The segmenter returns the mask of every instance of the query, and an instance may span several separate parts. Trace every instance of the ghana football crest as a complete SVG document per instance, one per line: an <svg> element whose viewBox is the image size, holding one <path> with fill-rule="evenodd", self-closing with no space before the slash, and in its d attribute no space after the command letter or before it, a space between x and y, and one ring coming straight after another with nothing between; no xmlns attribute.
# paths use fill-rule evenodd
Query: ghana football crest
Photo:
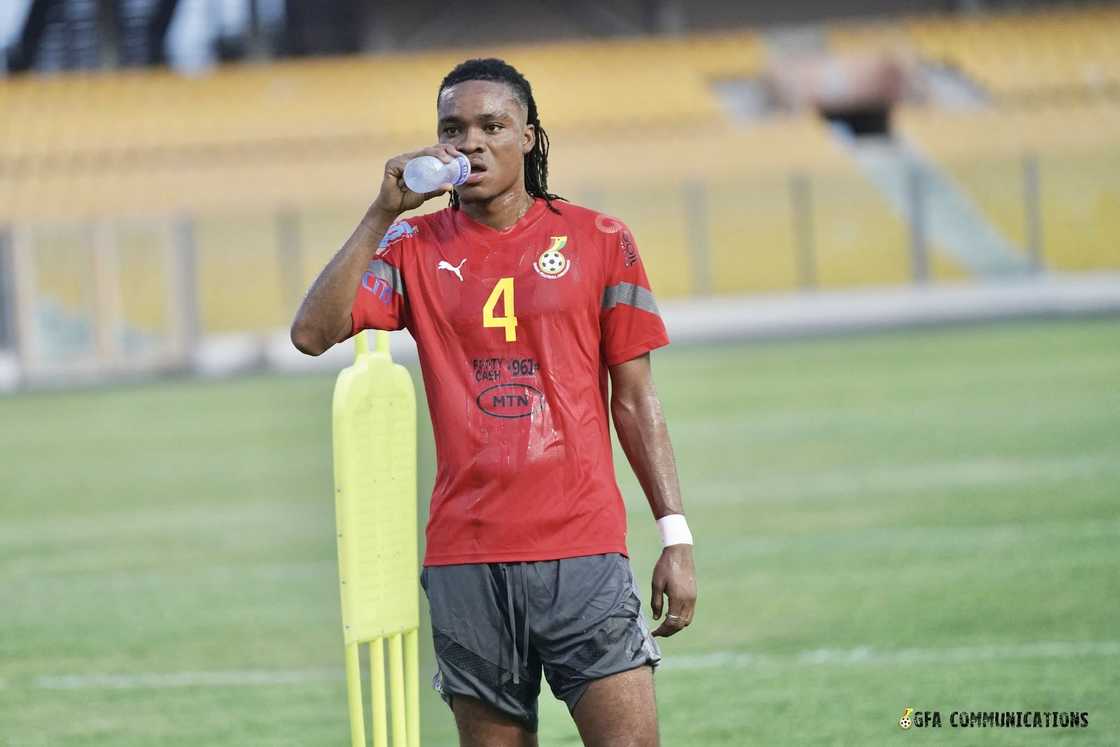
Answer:
<svg viewBox="0 0 1120 747"><path fill-rule="evenodd" d="M566 246L567 236L552 236L549 248L544 251L533 264L534 270L542 277L549 279L558 279L567 273L571 265L571 260L562 253L562 249Z"/></svg>

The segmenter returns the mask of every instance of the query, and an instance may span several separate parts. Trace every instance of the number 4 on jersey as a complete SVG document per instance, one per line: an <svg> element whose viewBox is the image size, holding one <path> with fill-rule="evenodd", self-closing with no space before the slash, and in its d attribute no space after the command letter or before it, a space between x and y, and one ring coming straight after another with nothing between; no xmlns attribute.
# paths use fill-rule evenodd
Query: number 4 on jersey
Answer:
<svg viewBox="0 0 1120 747"><path fill-rule="evenodd" d="M516 329L517 321L514 311L514 277L503 277L497 282L484 305L483 312L483 327L503 327L505 331L505 338L507 342L516 342ZM502 300L503 316L495 316L494 310L500 298Z"/></svg>

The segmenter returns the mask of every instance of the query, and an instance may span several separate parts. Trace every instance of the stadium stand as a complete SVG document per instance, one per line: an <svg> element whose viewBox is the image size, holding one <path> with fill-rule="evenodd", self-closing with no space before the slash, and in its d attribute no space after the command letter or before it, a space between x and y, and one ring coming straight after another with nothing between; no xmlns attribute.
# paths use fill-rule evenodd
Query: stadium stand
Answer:
<svg viewBox="0 0 1120 747"><path fill-rule="evenodd" d="M1022 187L1025 171L1033 159L1040 185L1039 203L1044 263L1056 269L1079 270L1120 266L1120 158L1120 105L1104 102L1070 105L1057 103L1046 106L955 113L905 108L898 116L899 129L936 159L963 187L994 224L1018 245L1026 244L1028 219Z"/></svg>
<svg viewBox="0 0 1120 747"><path fill-rule="evenodd" d="M1096 5L960 17L918 17L899 22L837 25L828 30L828 47L839 52L889 51L958 70L992 102L989 108L955 111L907 105L895 114L896 129L934 158L961 186L994 225L1018 246L1029 241L1023 188L1026 169L1035 168L1039 184L1039 220L1045 265L1058 269L1079 270L1120 266L1120 242L1116 241L1120 208L1120 38L1120 6Z"/></svg>
<svg viewBox="0 0 1120 747"><path fill-rule="evenodd" d="M1120 45L1117 41L1117 30L1120 26L1120 8L1102 6L1096 8L1060 9L1028 13L1013 13L951 20L930 18L916 19L907 24L907 31L925 57L951 60L967 71L1001 100L1078 92L1089 94L1111 90L1114 95L1120 83Z"/></svg>
<svg viewBox="0 0 1120 747"><path fill-rule="evenodd" d="M124 317L130 328L151 332L166 324L168 218L193 217L201 331L269 330L287 324L299 292L347 235L372 192L385 157L432 140L434 93L441 76L470 50L230 66L199 78L136 71L0 81L0 220L35 223L38 263L67 269L40 274L38 290L65 314L88 309L79 257L90 240L73 226L109 220L117 233ZM906 282L911 274L907 225L813 113L783 115L745 127L731 119L711 86L712 81L760 75L767 65L767 46L755 32L516 46L497 51L520 67L532 81L553 141L552 187L564 196L627 219L639 239L657 296L787 290L807 283L824 288ZM1116 102L1120 13L1114 6L1083 9L834 26L826 31L828 47L840 51L890 49L956 67L987 91L995 106L968 112L905 105L895 116L896 130L940 164L1009 240L1022 247L1028 239L1021 184L1028 156L1040 175L1041 229L1048 266L1072 269L1120 266L1120 188L1120 109ZM933 246L932 278L961 279L968 273ZM813 217L806 227L793 214L795 185L805 190ZM282 248L280 219L298 227L299 247Z"/></svg>
<svg viewBox="0 0 1120 747"><path fill-rule="evenodd" d="M1006 103L1026 99L1078 95L1115 97L1120 83L1120 46L1117 31L1120 26L1120 9L1114 4L960 16L922 16L899 22L834 26L828 30L829 47L837 51L881 49L915 52L924 59L954 66L981 85L997 102Z"/></svg>

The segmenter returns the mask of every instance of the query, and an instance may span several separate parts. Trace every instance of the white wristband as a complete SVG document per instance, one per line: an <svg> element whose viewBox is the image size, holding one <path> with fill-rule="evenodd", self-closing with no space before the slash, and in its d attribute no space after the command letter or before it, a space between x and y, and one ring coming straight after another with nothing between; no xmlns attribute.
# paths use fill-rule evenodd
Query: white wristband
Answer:
<svg viewBox="0 0 1120 747"><path fill-rule="evenodd" d="M656 520L661 536L663 548L677 544L693 545L693 538L684 515L680 514L671 514Z"/></svg>

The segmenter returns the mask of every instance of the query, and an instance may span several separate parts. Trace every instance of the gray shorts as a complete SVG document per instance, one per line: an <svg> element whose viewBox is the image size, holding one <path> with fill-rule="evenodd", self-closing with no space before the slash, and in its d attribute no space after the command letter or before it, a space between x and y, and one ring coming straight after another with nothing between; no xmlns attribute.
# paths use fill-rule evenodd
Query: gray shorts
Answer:
<svg viewBox="0 0 1120 747"><path fill-rule="evenodd" d="M616 553L548 561L430 566L423 569L420 580L429 600L438 670L432 684L450 706L453 695L475 696L536 732L542 668L553 694L573 710L589 684L596 679L649 664L655 667L662 656L641 614L641 603L627 557Z"/></svg>

